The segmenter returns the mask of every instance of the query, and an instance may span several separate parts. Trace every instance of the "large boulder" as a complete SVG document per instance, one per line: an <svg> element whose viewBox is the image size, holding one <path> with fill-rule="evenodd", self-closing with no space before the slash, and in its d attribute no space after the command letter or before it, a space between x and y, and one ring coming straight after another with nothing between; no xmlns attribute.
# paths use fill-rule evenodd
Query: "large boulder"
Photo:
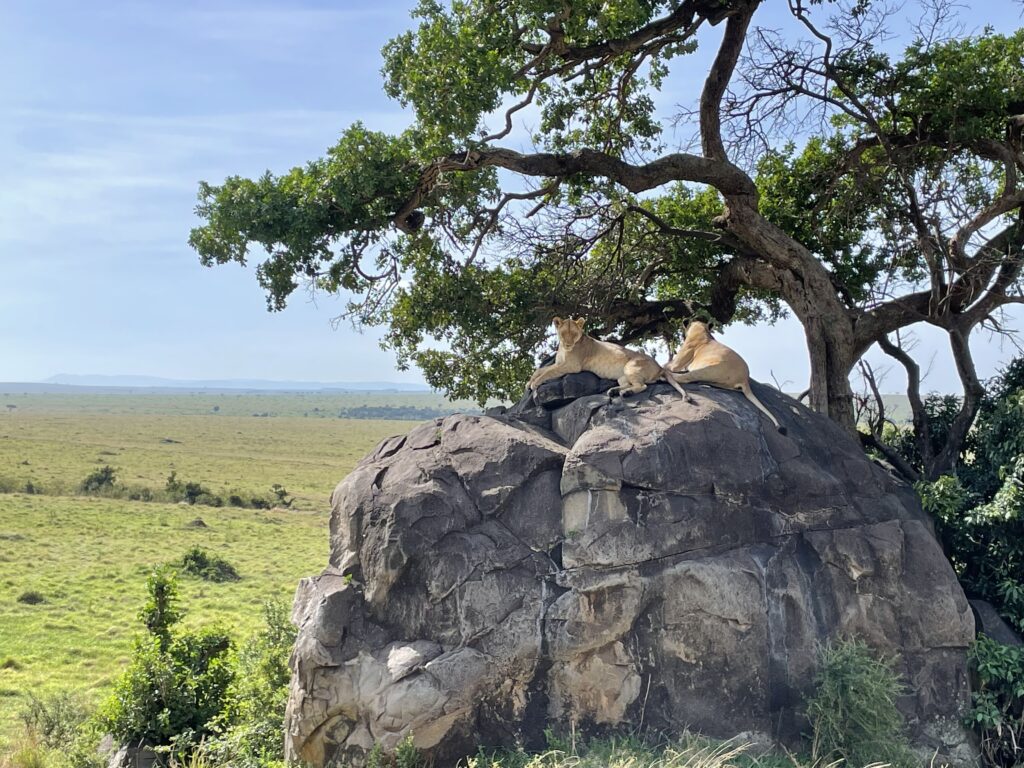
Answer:
<svg viewBox="0 0 1024 768"><path fill-rule="evenodd" d="M975 629L970 607L912 492L864 456L858 444L833 423L769 388L755 385L757 395L789 430L784 437L739 393L690 385L691 404L663 384L623 403L610 404L597 378L587 383L562 382L554 396L527 399L505 414L447 417L385 441L338 486L332 497L330 565L321 575L301 581L292 616L299 627L286 726L287 754L319 767L337 759L359 764L376 741L391 749L406 736L441 761L475 751L477 745L535 744L548 724L588 731L612 727L678 732L688 727L718 738L748 731L786 743L806 729L802 703L812 686L820 644L835 637L858 637L897 659L910 691L901 704L918 739L951 732L968 698L966 650Z"/></svg>

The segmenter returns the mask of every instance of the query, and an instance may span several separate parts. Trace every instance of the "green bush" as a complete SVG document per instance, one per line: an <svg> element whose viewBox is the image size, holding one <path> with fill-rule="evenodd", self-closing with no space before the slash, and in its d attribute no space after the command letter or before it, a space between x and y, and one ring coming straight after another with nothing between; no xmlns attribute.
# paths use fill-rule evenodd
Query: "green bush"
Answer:
<svg viewBox="0 0 1024 768"><path fill-rule="evenodd" d="M943 477L932 483L919 483L917 489L925 509L935 517L940 537L963 586L969 595L982 598L992 603L998 612L1019 632L1024 631L1024 455L1003 469L1002 484L990 502L978 503L978 497L956 478Z"/></svg>
<svg viewBox="0 0 1024 768"><path fill-rule="evenodd" d="M196 576L204 580L215 582L237 581L241 578L234 566L224 559L217 555L212 555L196 545L187 552L178 563L182 572Z"/></svg>
<svg viewBox="0 0 1024 768"><path fill-rule="evenodd" d="M1024 763L1024 648L1003 645L981 634L972 649L971 656L977 675L976 689L972 694L973 706L968 718L969 725L978 733L984 763L988 766L1018 766Z"/></svg>
<svg viewBox="0 0 1024 768"><path fill-rule="evenodd" d="M171 629L180 619L182 614L177 605L177 584L173 570L165 566L153 570L147 578L146 586L148 598L138 616L150 635L161 640L161 649L165 651L171 640Z"/></svg>
<svg viewBox="0 0 1024 768"><path fill-rule="evenodd" d="M81 491L87 493L95 493L110 489L112 489L116 480L116 470L109 465L105 465L89 474L82 482L80 486Z"/></svg>
<svg viewBox="0 0 1024 768"><path fill-rule="evenodd" d="M172 745L186 749L213 735L213 724L225 708L227 690L235 677L231 661L231 643L227 634L220 630L178 631L176 627L182 615L176 608L176 588L173 573L163 569L154 572L147 581L149 600L139 614L149 633L136 640L130 665L115 686L115 690L101 709L99 720L102 727L122 743L145 740L155 745Z"/></svg>
<svg viewBox="0 0 1024 768"><path fill-rule="evenodd" d="M213 764L231 765L235 768L262 768L272 762L283 760L283 725L288 692L289 673L288 660L296 635L296 628L289 622L287 606L280 602L264 603L264 628L251 636L238 652L234 662L236 673L227 697L227 705L217 721L218 736L207 743L207 752Z"/></svg>
<svg viewBox="0 0 1024 768"><path fill-rule="evenodd" d="M21 719L30 737L48 749L64 750L77 739L79 731L89 718L90 710L76 695L66 691L62 691L42 697L29 692L27 705L21 713Z"/></svg>
<svg viewBox="0 0 1024 768"><path fill-rule="evenodd" d="M848 640L830 644L822 649L819 660L820 666L815 679L815 691L807 706L807 715L812 727L812 759L826 763L838 759L844 759L848 765L860 766L875 762L889 763L895 768L915 765L904 731L904 720L895 703L904 689L890 662L876 657L864 642L857 640Z"/></svg>

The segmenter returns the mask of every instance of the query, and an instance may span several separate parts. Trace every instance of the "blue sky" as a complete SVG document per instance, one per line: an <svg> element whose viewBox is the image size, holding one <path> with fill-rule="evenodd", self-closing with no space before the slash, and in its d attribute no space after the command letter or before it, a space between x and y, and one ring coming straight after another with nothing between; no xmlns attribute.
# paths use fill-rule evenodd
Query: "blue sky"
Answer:
<svg viewBox="0 0 1024 768"><path fill-rule="evenodd" d="M0 381L37 381L56 373L137 374L181 378L239 378L421 381L417 371L399 372L372 332L361 334L329 322L343 310L336 297L296 295L284 313L269 313L250 269L231 266L203 269L187 242L199 179L218 182L228 175L283 171L322 154L345 126L358 119L378 130L400 130L409 118L380 92L380 46L408 25L412 0L255 2L82 2L78 0L3 0L0 17ZM749 358L755 377L803 385L808 374L800 326L790 321L772 329L735 329L723 337ZM1014 353L979 336L976 345L981 371L987 375ZM1020 4L992 2L990 21L1002 30L1020 26ZM674 78L663 98L665 116L695 87L684 75ZM944 353L937 351L929 387L944 390L956 388Z"/></svg>

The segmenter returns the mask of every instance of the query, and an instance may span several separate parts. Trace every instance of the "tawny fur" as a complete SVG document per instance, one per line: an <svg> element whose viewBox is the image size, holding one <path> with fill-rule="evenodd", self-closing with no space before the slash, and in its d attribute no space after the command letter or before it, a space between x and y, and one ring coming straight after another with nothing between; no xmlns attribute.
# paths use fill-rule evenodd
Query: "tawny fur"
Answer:
<svg viewBox="0 0 1024 768"><path fill-rule="evenodd" d="M556 316L552 322L559 336L559 346L554 364L540 368L532 376L528 384L530 390L534 392L541 383L567 374L589 371L603 378L616 380L619 385L609 390L609 396L616 392L621 396L639 393L646 389L649 384L662 380L669 382L688 402L692 402L684 390L672 377L671 373L653 358L645 353L628 349L619 345L598 340L585 334L583 318L563 320Z"/></svg>
<svg viewBox="0 0 1024 768"><path fill-rule="evenodd" d="M673 374L675 381L681 384L701 382L728 389L741 391L747 399L767 416L781 433L785 434L786 430L763 404L759 401L750 388L749 369L742 357L732 349L712 338L707 325L695 320L687 329L684 341L667 367Z"/></svg>

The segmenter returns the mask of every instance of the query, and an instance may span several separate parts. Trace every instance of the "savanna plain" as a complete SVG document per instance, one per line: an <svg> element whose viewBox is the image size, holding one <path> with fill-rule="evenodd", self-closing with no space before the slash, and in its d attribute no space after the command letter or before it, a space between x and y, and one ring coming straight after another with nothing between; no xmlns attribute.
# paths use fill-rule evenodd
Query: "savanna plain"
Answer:
<svg viewBox="0 0 1024 768"><path fill-rule="evenodd" d="M53 394L7 391L0 406L0 634L0 754L16 740L20 713L30 696L71 690L93 704L103 699L131 659L133 637L144 630L137 617L145 599L147 576L155 566L177 562L194 546L225 560L238 571L239 580L218 582L181 577L181 599L190 626L221 626L240 639L260 623L266 600L289 602L299 579L318 572L327 563L329 496L334 487L373 446L385 437L406 432L422 418L459 407L430 394L310 393ZM166 501L168 487L185 488L190 484L219 506ZM83 492L83 481L108 469L113 484ZM352 412L403 416L403 420L345 418ZM251 508L254 498L267 508Z"/></svg>

